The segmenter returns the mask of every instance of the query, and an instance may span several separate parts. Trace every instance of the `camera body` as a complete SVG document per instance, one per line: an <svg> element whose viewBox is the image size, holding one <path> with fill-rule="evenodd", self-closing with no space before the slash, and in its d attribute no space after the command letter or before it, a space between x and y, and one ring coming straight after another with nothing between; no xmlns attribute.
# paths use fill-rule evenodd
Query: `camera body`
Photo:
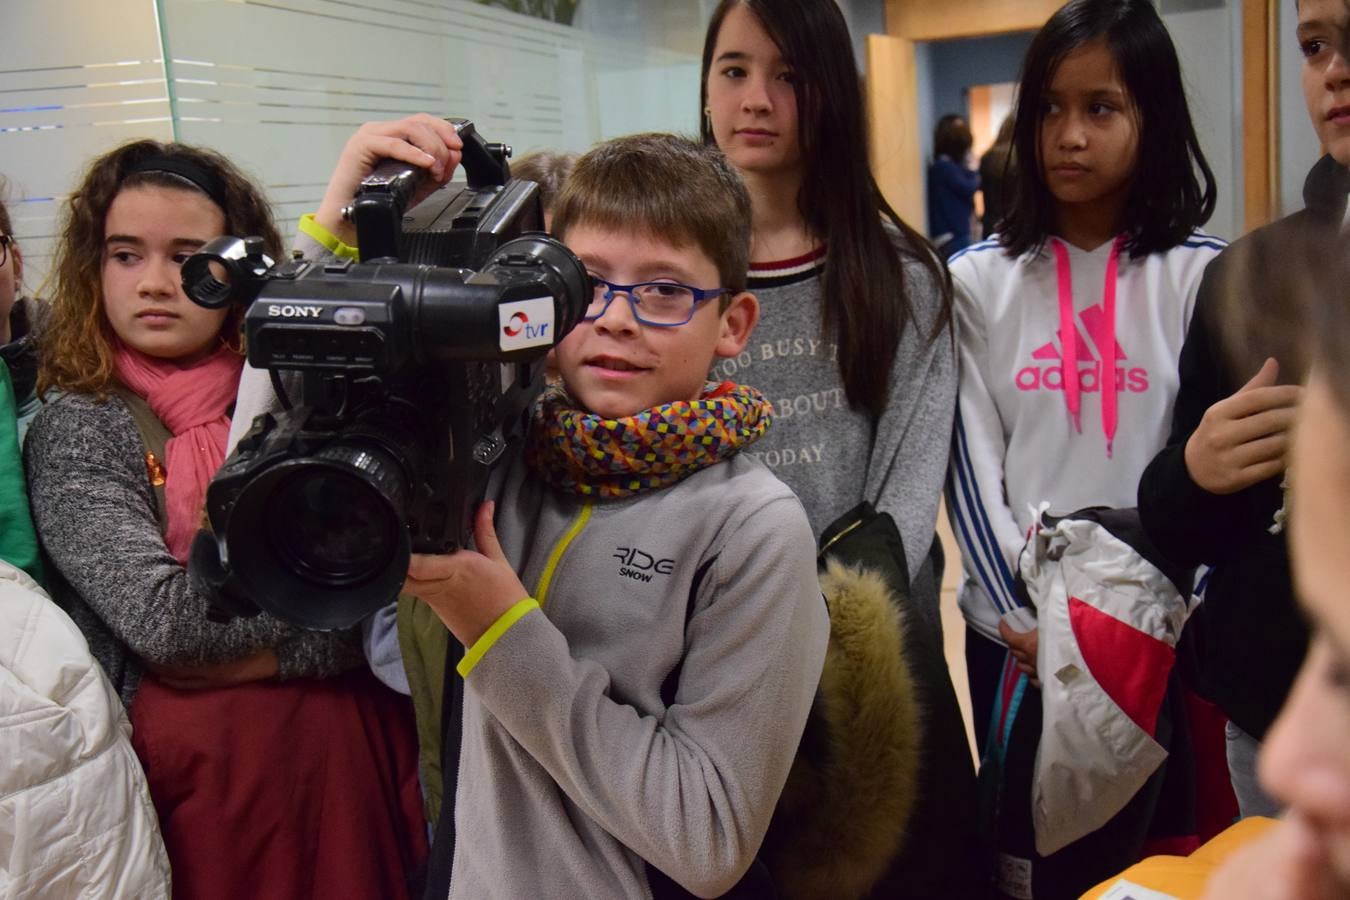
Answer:
<svg viewBox="0 0 1350 900"><path fill-rule="evenodd" d="M212 529L197 534L189 566L195 585L211 597L217 617L265 612L312 630L346 628L397 597L412 552L445 553L464 545L472 534L472 517L494 467L524 435L530 404L541 386L545 353L582 317L591 292L585 269L561 244L541 233L542 215L536 184L509 180L508 148L484 143L466 120L452 120L463 139L468 186L447 185L405 216L420 176L413 168L386 161L362 184L348 212L357 228L361 260L318 263L298 258L273 266L256 239L221 238L208 244L183 266L185 290L203 306L241 303L249 364L268 371L284 410L259 416L208 488L205 507Z"/></svg>

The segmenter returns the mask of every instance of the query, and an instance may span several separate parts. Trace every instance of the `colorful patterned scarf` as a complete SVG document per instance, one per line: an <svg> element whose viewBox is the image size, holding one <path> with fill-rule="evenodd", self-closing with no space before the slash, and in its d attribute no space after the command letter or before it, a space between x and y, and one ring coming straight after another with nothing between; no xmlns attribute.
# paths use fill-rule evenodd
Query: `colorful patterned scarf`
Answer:
<svg viewBox="0 0 1350 900"><path fill-rule="evenodd" d="M609 419L581 410L561 386L548 387L535 405L524 456L530 469L556 490L585 497L617 498L672 485L692 473L726 459L760 438L771 422L772 406L758 391L743 385L709 383L699 400L670 402L627 417Z"/></svg>

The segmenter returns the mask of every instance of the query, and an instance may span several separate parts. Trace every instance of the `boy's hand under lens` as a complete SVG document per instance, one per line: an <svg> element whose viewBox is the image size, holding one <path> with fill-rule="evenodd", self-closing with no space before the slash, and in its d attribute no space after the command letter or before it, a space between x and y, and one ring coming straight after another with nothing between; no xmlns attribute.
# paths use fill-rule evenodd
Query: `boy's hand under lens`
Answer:
<svg viewBox="0 0 1350 900"><path fill-rule="evenodd" d="M398 120L367 123L361 126L345 145L315 216L315 222L347 244L356 244L355 226L342 218L342 209L350 204L361 181L370 174L383 159L394 159L427 169L428 176L412 199L410 209L451 179L461 159L462 141L452 125L444 119L421 113Z"/></svg>
<svg viewBox="0 0 1350 900"><path fill-rule="evenodd" d="M478 509L475 520L475 540L478 550L464 549L449 555L413 555L403 591L428 604L462 645L469 648L505 613L529 595L502 551L493 526L494 503L484 502Z"/></svg>

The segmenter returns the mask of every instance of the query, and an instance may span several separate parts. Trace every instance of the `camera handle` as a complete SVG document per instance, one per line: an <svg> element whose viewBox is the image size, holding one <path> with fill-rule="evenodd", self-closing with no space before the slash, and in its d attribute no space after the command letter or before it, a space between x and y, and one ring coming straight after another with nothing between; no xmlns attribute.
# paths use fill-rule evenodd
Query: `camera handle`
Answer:
<svg viewBox="0 0 1350 900"><path fill-rule="evenodd" d="M379 259L398 260L403 217L418 186L425 176L423 169L397 160L385 159L361 183L345 216L356 225L361 262ZM474 190L504 186L510 178L508 159L512 153L511 146L487 142L478 134L472 120L450 116L447 120L454 126L463 143L461 164L466 173L469 189Z"/></svg>
<svg viewBox="0 0 1350 900"><path fill-rule="evenodd" d="M488 143L478 134L472 121L466 118L450 117L446 119L454 126L463 143L461 164L466 173L468 187L473 190L496 186L504 186L510 178L508 159L512 156L512 148L508 145L496 142Z"/></svg>

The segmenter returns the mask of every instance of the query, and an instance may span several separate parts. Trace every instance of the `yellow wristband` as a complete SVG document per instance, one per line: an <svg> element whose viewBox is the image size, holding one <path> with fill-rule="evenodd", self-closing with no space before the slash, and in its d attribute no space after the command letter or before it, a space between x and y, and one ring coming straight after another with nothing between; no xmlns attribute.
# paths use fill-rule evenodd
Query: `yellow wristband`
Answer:
<svg viewBox="0 0 1350 900"><path fill-rule="evenodd" d="M354 260L359 260L359 248L344 243L315 220L314 214L304 214L299 220L298 231L314 240L334 255L340 258Z"/></svg>
<svg viewBox="0 0 1350 900"><path fill-rule="evenodd" d="M514 605L499 617L479 639L469 648L456 667L461 677L466 678L487 652L518 620L531 611L540 607L534 598L525 598Z"/></svg>

